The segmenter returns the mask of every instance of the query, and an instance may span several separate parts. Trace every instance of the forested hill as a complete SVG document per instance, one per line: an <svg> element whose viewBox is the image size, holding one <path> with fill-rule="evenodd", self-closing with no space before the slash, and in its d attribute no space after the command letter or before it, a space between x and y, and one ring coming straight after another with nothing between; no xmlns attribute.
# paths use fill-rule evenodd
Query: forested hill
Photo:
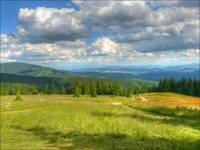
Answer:
<svg viewBox="0 0 200 150"><path fill-rule="evenodd" d="M45 77L38 77L30 76L20 75L8 74L2 73L0 74L1 80L1 84L7 83L10 84L34 84L40 86L46 83L49 84L53 82L55 83L59 83L63 80L59 78Z"/></svg>
<svg viewBox="0 0 200 150"><path fill-rule="evenodd" d="M13 62L11 63L2 63L1 66L1 73L13 74L18 75L34 76L53 77L66 77L75 76L75 74L68 71L63 71L50 68L46 67L39 66L25 63Z"/></svg>
<svg viewBox="0 0 200 150"><path fill-rule="evenodd" d="M66 78L44 77L24 76L20 75L6 74L1 73L1 94L4 95L11 94L11 95L16 93L17 89L17 88L21 88L22 94L32 94L36 93L34 89L34 93L33 91L33 87L39 92L43 93L47 93L56 94L63 93L64 90L66 94L72 94L73 91L75 87L78 87L83 94L84 94L85 89L91 88L93 86L97 89L97 93L99 94L114 95L112 94L120 95L124 95L124 93L123 92L128 90L129 89L136 93L139 92L141 93L146 92L152 89L152 87L156 85L156 82L134 79L106 79L91 77L70 77Z"/></svg>

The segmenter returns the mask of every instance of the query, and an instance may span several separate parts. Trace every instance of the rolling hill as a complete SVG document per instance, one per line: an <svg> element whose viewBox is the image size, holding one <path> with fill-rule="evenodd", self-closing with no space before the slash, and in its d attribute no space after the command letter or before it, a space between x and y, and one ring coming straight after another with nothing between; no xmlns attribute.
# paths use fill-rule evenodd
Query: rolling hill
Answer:
<svg viewBox="0 0 200 150"><path fill-rule="evenodd" d="M32 76L54 77L66 77L75 76L75 74L68 71L63 71L50 68L46 67L39 66L25 63L13 62L11 63L2 63L1 66L1 73L13 74L18 75Z"/></svg>
<svg viewBox="0 0 200 150"><path fill-rule="evenodd" d="M72 91L74 86L78 83L85 85L87 83L100 83L104 86L104 83L109 84L108 87L112 90L111 85L117 85L122 87L125 89L131 88L141 90L141 89L146 90L150 89L158 83L155 82L138 79L111 78L97 77L86 75L81 75L73 73L66 71L61 71L54 69L29 64L21 63L4 63L6 64L1 64L1 75L0 73L1 81L1 85L7 89L11 89L11 87L17 87L17 85L21 85L22 84L31 87L32 85L36 85L40 91L43 91L46 85L51 86L48 88L52 88L55 86L56 89L60 91L63 85L64 87L68 89L68 93Z"/></svg>

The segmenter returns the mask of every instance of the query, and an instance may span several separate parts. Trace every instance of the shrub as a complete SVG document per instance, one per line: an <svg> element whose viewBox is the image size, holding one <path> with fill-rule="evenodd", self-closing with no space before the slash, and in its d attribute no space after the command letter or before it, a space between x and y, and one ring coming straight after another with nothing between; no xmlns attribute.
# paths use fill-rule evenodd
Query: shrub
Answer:
<svg viewBox="0 0 200 150"><path fill-rule="evenodd" d="M18 90L15 100L18 101L22 101L22 99L19 91Z"/></svg>

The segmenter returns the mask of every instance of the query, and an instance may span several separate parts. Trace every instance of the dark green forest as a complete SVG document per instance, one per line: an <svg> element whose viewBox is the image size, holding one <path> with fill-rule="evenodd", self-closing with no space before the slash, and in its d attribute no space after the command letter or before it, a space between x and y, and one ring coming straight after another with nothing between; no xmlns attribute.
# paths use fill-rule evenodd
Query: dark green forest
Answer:
<svg viewBox="0 0 200 150"><path fill-rule="evenodd" d="M175 80L172 78L170 79L164 79L159 81L159 85L157 87L153 87L156 88L152 91L165 92L174 92L183 94L188 95L195 96L199 96L200 98L200 80L183 78L180 80Z"/></svg>
<svg viewBox="0 0 200 150"><path fill-rule="evenodd" d="M149 92L174 92L194 96L200 96L200 80L183 78L180 80L176 80L172 78L170 79L164 79L160 80L158 85L156 82L154 82L136 79L112 79L89 77L75 77L63 78L41 77L25 76L9 74L5 74L1 73L1 84L0 95L15 95L18 93L26 95L27 94L72 94L77 97L81 95L90 95L95 98L98 95L104 95L125 96L130 97L134 94L137 94Z"/></svg>
<svg viewBox="0 0 200 150"><path fill-rule="evenodd" d="M6 74L1 74L1 92L0 90L1 95L14 95L19 92L22 94L72 94L77 97L81 95L90 95L94 97L98 95L109 95L122 96L126 96L130 97L133 94L143 93L151 91L153 86L155 86L155 82L141 80L135 79L108 79L89 77L81 77L61 78L41 77L25 76Z"/></svg>

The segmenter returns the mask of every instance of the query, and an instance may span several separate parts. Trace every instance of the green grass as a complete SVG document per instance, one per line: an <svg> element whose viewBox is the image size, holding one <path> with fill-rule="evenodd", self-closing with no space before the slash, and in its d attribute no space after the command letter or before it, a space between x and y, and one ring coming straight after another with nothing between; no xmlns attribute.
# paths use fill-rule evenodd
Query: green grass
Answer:
<svg viewBox="0 0 200 150"><path fill-rule="evenodd" d="M15 101L15 96L7 96L1 97L1 149L4 150L40 150L112 150L198 150L200 146L199 139L198 116L193 115L189 117L163 114L155 111L149 111L146 105L146 109L137 108L130 104L131 105L123 105L131 100L129 98L121 97L117 97L99 96L95 98L91 98L88 96L83 96L79 98L75 98L72 96L63 96L55 95L43 96L22 96L23 101ZM166 108L165 112L174 110Z"/></svg>

